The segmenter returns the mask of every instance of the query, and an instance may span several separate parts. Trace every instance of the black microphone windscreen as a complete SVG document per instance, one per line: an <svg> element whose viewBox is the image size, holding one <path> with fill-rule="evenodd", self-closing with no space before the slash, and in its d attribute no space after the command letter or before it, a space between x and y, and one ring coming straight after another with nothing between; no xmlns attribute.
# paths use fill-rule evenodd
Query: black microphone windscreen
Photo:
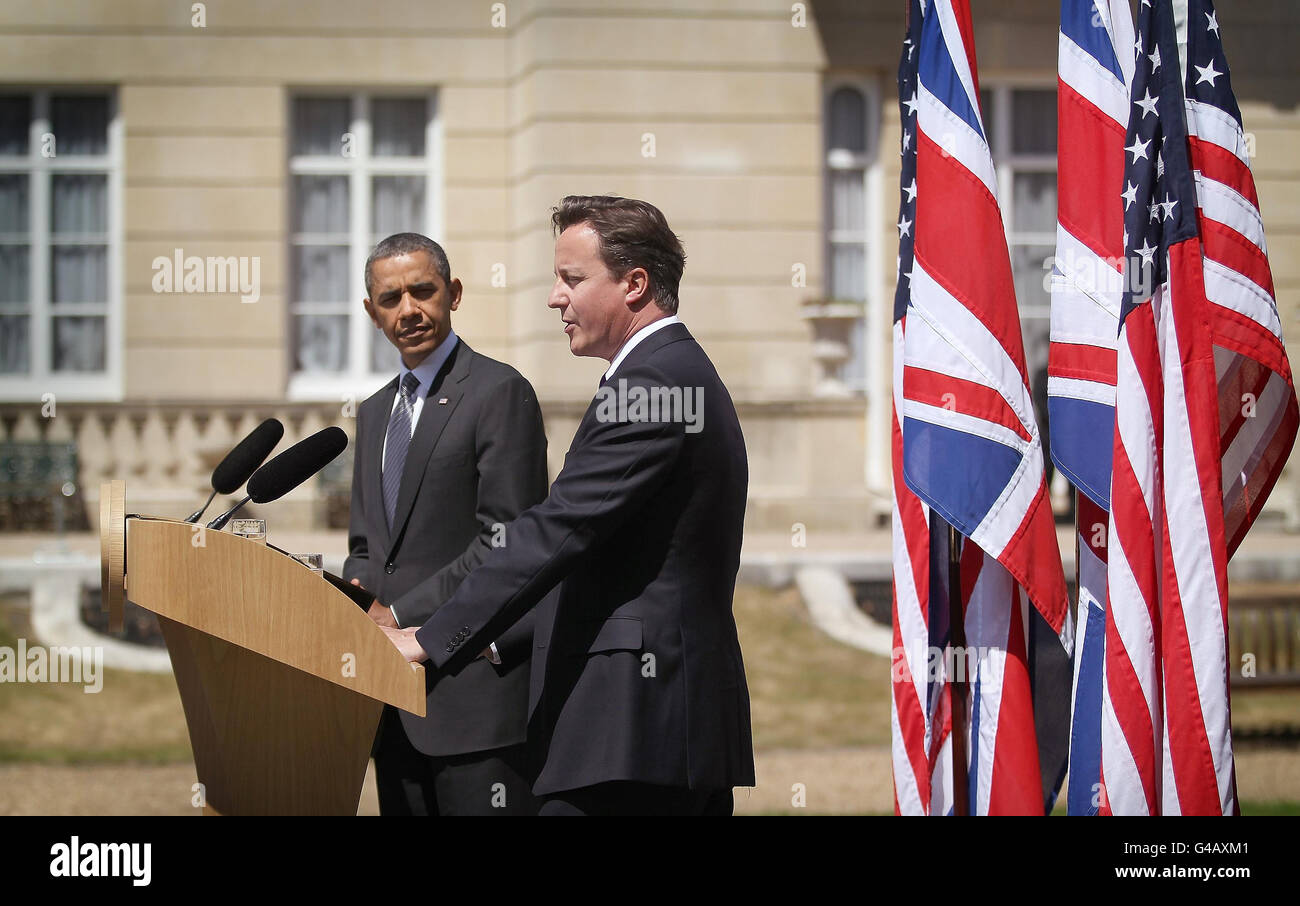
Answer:
<svg viewBox="0 0 1300 906"><path fill-rule="evenodd" d="M247 492L254 502L260 504L274 501L295 488L324 467L346 449L348 442L347 434L338 426L331 426L320 431L292 446L259 468L248 481Z"/></svg>
<svg viewBox="0 0 1300 906"><path fill-rule="evenodd" d="M278 419L270 418L264 421L232 449L214 470L212 476L212 488L221 495L233 494L245 483L280 441L284 432L284 427Z"/></svg>

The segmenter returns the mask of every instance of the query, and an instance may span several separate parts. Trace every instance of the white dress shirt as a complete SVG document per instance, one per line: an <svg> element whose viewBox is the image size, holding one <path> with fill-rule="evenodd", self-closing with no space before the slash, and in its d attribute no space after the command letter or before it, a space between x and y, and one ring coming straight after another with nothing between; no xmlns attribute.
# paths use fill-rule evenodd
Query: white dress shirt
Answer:
<svg viewBox="0 0 1300 906"><path fill-rule="evenodd" d="M655 332L672 324L681 323L679 318L674 314L645 326L630 337L620 349L614 358L605 374L605 378L609 379L614 373L625 358L632 350L637 345Z"/></svg>

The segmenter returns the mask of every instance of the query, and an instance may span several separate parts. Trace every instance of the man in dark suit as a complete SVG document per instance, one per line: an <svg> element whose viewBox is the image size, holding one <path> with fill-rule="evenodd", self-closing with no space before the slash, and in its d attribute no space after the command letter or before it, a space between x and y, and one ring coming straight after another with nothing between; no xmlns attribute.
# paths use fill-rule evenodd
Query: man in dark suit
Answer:
<svg viewBox="0 0 1300 906"><path fill-rule="evenodd" d="M747 489L747 453L734 405L710 360L675 314L685 254L660 211L645 202L620 198L569 196L553 212L556 281L547 304L559 312L573 355L600 356L611 363L546 500L507 526L505 547L493 551L422 628L387 631L403 654L441 676L454 676L471 664L474 653L536 607L528 738L541 764L534 790L543 800L540 814L731 814L733 786L754 784L748 691L732 607Z"/></svg>
<svg viewBox="0 0 1300 906"><path fill-rule="evenodd" d="M512 368L475 352L452 331L450 316L460 305L461 281L452 278L443 248L422 235L402 232L379 243L366 264L366 312L401 354L401 373L359 407L347 560L343 575L378 596L369 613L381 627L418 626L430 619L501 538L505 525L547 495L546 442L541 413L531 384ZM457 675L429 676L425 718L385 707L374 750L381 814L535 814L524 750L532 621L523 621L491 637Z"/></svg>

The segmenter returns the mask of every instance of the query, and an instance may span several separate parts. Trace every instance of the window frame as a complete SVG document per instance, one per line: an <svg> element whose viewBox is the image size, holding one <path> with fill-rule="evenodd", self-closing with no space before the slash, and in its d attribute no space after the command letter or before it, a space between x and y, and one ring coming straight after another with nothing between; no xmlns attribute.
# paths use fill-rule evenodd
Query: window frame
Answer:
<svg viewBox="0 0 1300 906"><path fill-rule="evenodd" d="M33 116L28 126L28 156L0 156L0 174L26 174L29 179L28 233L30 250L28 300L30 368L26 374L0 372L0 398L7 400L44 400L46 394L53 394L56 401L87 402L118 402L124 398L123 322L124 318L124 127L118 86L99 84L73 83L56 85L4 85L3 94L31 96ZM103 315L105 322L105 369L97 372L61 372L53 370L53 332L54 306L51 297L52 235L52 176L62 173L106 175L106 282ZM56 135L55 156L49 159L40 154L44 134L51 133L50 104L51 95L99 95L108 98L108 117L105 154L101 156L59 156Z"/></svg>
<svg viewBox="0 0 1300 906"><path fill-rule="evenodd" d="M823 293L827 301L832 301L831 286L834 248L855 240L836 237L842 232L833 229L831 208L834 172L861 169L863 174L864 208L861 242L864 256L864 280L861 318L851 326L850 358L845 364L841 382L852 393L859 396L867 394L872 384L873 359L880 358L871 347L871 338L878 335L876 325L885 294L884 273L879 254L882 247L881 194L883 178L880 145L883 124L880 79L866 74L850 73L828 73L823 80L821 102L823 111L821 140L822 188L823 193L822 246L825 264ZM864 100L865 151L858 153L829 148L830 122L830 100L836 91L845 87L860 91ZM850 380L856 366L861 376ZM854 362L855 354L861 361Z"/></svg>
<svg viewBox="0 0 1300 906"><path fill-rule="evenodd" d="M284 221L286 264L284 317L287 367L287 398L296 401L350 400L374 392L390 380L394 373L370 371L370 342L374 328L364 310L364 264L374 244L370 232L372 201L369 181L375 175L421 175L425 176L424 234L442 243L445 203L443 126L437 89L426 86L377 85L363 89L315 86L291 87L285 92L286 178ZM348 279L355 295L348 310L348 369L340 374L294 371L296 344L293 255L298 236L294 232L294 177L301 175L347 175L349 180ZM353 135L357 153L352 158L294 155L294 100L307 97L348 99L350 104L349 132ZM371 102L376 99L422 97L427 103L424 158L376 158L372 153Z"/></svg>

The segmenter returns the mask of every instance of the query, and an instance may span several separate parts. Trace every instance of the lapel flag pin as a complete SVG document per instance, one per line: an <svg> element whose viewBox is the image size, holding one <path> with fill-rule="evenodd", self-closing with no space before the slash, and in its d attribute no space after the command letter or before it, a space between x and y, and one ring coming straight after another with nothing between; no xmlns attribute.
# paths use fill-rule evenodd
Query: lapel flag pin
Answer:
<svg viewBox="0 0 1300 906"><path fill-rule="evenodd" d="M446 405L450 400L446 397L441 397L438 402L439 405Z"/></svg>

